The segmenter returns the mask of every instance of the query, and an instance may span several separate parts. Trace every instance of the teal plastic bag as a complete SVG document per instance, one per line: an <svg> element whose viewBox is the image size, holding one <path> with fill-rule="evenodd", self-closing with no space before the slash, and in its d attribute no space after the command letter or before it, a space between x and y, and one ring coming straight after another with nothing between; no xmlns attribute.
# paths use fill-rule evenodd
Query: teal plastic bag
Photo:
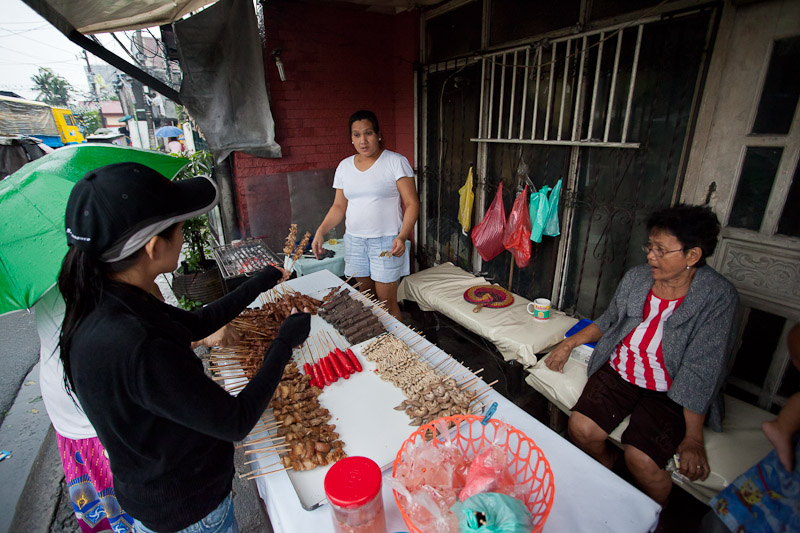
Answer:
<svg viewBox="0 0 800 533"><path fill-rule="evenodd" d="M521 501L505 494L488 492L477 494L469 498L462 503L456 502L451 509L458 518L459 522L459 532L476 533L529 533L534 527L533 518L530 512Z"/></svg>
<svg viewBox="0 0 800 533"><path fill-rule="evenodd" d="M544 235L554 237L560 235L558 212L558 205L560 196L562 180L560 178L550 194L548 201L548 213L543 232Z"/></svg>
<svg viewBox="0 0 800 533"><path fill-rule="evenodd" d="M548 186L544 186L538 191L531 194L529 205L529 210L531 222L531 234L530 238L532 242L541 243L542 236L549 212L549 203L547 195L550 189Z"/></svg>

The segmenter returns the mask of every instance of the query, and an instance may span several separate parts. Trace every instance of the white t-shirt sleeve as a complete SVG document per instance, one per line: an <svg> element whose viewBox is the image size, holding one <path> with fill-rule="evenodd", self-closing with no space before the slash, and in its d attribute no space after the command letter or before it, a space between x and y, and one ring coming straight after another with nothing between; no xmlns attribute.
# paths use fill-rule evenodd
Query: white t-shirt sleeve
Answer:
<svg viewBox="0 0 800 533"><path fill-rule="evenodd" d="M40 339L40 354L39 381L43 401L49 417L56 431L61 435L70 439L82 439L96 437L96 432L77 402L77 397L74 398L67 393L63 380L64 372L58 347L60 331L65 311L65 303L57 288L53 287L41 297L34 307L37 327Z"/></svg>

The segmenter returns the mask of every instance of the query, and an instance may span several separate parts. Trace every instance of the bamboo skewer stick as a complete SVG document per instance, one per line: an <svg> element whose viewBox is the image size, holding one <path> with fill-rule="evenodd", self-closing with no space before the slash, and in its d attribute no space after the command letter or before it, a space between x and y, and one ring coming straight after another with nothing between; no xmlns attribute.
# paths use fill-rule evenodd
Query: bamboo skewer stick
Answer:
<svg viewBox="0 0 800 533"><path fill-rule="evenodd" d="M265 457L260 457L248 461L244 461L242 464L246 464L244 465L250 464L257 463L263 460L264 458ZM280 453L289 450L271 450L276 453ZM271 465L269 466L275 466L275 464Z"/></svg>
<svg viewBox="0 0 800 533"><path fill-rule="evenodd" d="M349 347L349 345L348 343L338 331L335 331L337 335L341 341L344 345L344 346Z"/></svg>
<svg viewBox="0 0 800 533"><path fill-rule="evenodd" d="M284 451L281 449L287 448L291 448L292 445L289 443L280 443L262 448L245 450L243 453L246 455L250 455L258 453L267 454L265 453L271 452Z"/></svg>
<svg viewBox="0 0 800 533"><path fill-rule="evenodd" d="M279 462L275 463L255 469L252 470L245 475L249 475L248 476L260 471L261 471L278 466L279 464L283 464Z"/></svg>
<svg viewBox="0 0 800 533"><path fill-rule="evenodd" d="M286 467L269 472L258 474L253 476L245 477L245 479L250 480L254 479L268 475L279 472L284 471L292 470L294 468L290 467Z"/></svg>

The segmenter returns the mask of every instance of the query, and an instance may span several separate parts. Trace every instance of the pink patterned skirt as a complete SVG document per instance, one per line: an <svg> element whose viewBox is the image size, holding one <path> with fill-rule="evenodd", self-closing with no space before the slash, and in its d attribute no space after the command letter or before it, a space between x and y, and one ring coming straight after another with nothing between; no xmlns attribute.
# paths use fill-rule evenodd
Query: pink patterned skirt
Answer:
<svg viewBox="0 0 800 533"><path fill-rule="evenodd" d="M77 440L66 438L56 432L57 440L70 498L74 512L82 533L94 533L106 531L112 531L116 533L128 533L133 531L133 518L123 512L114 493L112 476L105 450L97 437Z"/></svg>

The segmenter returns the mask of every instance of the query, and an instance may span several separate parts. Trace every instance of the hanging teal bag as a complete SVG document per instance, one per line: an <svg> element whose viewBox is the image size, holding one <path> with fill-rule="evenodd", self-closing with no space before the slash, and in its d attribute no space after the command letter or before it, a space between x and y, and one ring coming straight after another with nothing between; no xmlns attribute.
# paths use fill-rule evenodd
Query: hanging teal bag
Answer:
<svg viewBox="0 0 800 533"><path fill-rule="evenodd" d="M547 194L550 189L548 186L544 186L538 191L531 194L529 206L529 210L531 221L531 242L541 243L542 236L549 211L549 204Z"/></svg>
<svg viewBox="0 0 800 533"><path fill-rule="evenodd" d="M560 235L558 212L558 205L560 196L562 180L560 178L550 193L548 203L548 213L543 232L544 235L554 237Z"/></svg>

